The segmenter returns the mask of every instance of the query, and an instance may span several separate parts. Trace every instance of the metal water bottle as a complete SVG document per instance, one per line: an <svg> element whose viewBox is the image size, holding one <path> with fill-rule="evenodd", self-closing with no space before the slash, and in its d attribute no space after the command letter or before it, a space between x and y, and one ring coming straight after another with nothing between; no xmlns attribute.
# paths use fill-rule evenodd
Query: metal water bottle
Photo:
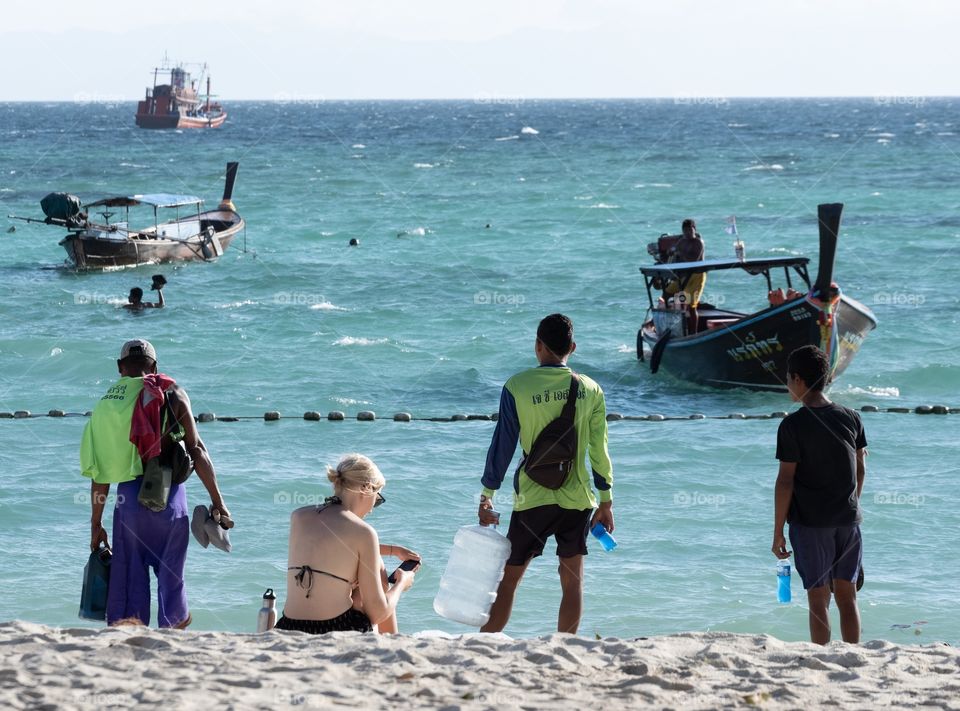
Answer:
<svg viewBox="0 0 960 711"><path fill-rule="evenodd" d="M272 588L268 588L263 595L263 605L258 612L257 623L257 632L262 633L270 630L275 627L277 620L277 614L275 606L276 601L276 597Z"/></svg>

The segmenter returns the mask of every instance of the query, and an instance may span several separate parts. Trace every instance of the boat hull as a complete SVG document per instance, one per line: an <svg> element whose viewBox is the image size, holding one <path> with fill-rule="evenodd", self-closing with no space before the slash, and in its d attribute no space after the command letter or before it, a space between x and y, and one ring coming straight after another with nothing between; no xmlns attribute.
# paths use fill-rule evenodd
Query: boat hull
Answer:
<svg viewBox="0 0 960 711"><path fill-rule="evenodd" d="M730 325L683 337L670 338L656 347L660 337L650 321L640 331L640 346L649 349L652 370L662 369L677 378L691 382L721 388L741 387L755 390L786 391L786 359L794 349L807 345L819 346L830 354L834 377L839 376L849 365L869 332L876 327L876 320L871 311L855 300L842 295L833 308L832 323L824 325L822 305L808 297L802 297L746 317Z"/></svg>
<svg viewBox="0 0 960 711"><path fill-rule="evenodd" d="M227 115L225 112L208 118L188 116L177 114L169 114L161 115L145 113L136 115L136 125L141 128L154 129L214 128L218 128L226 121Z"/></svg>
<svg viewBox="0 0 960 711"><path fill-rule="evenodd" d="M130 267L142 264L154 264L170 262L212 261L225 252L235 237L244 229L245 223L238 213L227 210L218 210L200 213L201 225L212 225L215 231L212 237L198 235L185 239L153 238L148 230L143 232L141 237L131 237L123 235L109 235L80 232L71 233L60 242L67 253L68 259L75 268L82 270L93 270L117 267Z"/></svg>

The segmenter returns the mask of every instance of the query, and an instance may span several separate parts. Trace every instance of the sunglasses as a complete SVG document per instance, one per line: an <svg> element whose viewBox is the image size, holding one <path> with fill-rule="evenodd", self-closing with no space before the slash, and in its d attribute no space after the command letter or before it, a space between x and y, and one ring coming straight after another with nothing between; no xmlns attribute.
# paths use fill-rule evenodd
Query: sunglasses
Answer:
<svg viewBox="0 0 960 711"><path fill-rule="evenodd" d="M376 499L374 503L374 508L378 507L384 503L385 499L381 493L378 490L376 493L375 491ZM346 489L363 495L371 495L371 492L368 492L357 489Z"/></svg>

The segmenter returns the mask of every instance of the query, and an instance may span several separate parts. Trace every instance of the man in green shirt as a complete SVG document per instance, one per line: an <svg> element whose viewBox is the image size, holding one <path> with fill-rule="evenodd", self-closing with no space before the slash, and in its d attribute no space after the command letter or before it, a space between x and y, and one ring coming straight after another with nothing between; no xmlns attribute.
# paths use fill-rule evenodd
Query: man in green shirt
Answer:
<svg viewBox="0 0 960 711"><path fill-rule="evenodd" d="M153 569L156 579L158 626L184 628L192 622L184 582L184 569L190 531L185 483L171 485L166 507L162 511L150 510L138 501L144 470L144 463L134 437L133 420L147 417L145 400L157 401L152 392L155 387L161 396L160 401L169 398L172 413L184 431L183 439L197 475L211 499L211 512L218 512L220 526L225 529L234 525L223 501L212 462L198 433L187 393L170 378L157 372L157 355L152 343L136 338L123 344L117 364L121 378L111 386L95 407L83 433L80 456L82 474L91 479L91 551L110 543L101 519L111 485L117 485L112 524L113 554L106 615L108 625L135 623L149 625L151 614L151 587L149 570ZM172 445L167 436L157 446L160 451ZM137 427L137 441L144 432Z"/></svg>
<svg viewBox="0 0 960 711"><path fill-rule="evenodd" d="M545 488L529 477L524 468L524 461L539 433L562 412L571 385L571 371L566 362L576 349L571 319L561 314L553 314L540 321L534 346L539 366L520 372L509 379L502 390L498 421L488 453L482 481L483 487L478 514L481 525L495 524L499 519L492 513L494 492L501 486L519 440L524 454L513 478L514 504L507 536L513 547L488 620L481 631L496 632L503 630L510 617L516 589L530 561L542 553L547 539L552 536L556 538L562 596L558 620L558 631L576 633L582 613L583 556L587 554L586 540L589 528L599 521L611 533L614 529L612 506L612 466L608 451L604 393L595 381L581 374L574 421L578 436L578 450L571 472L560 489ZM588 457L591 471L584 464Z"/></svg>

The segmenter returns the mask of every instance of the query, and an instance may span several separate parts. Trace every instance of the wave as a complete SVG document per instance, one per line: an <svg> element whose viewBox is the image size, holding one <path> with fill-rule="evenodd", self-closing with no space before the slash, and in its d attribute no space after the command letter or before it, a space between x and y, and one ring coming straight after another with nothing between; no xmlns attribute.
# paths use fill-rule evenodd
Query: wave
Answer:
<svg viewBox="0 0 960 711"><path fill-rule="evenodd" d="M214 309L226 309L239 308L243 306L252 305L258 304L258 302L249 299L247 300L239 301L222 304L218 304L214 305Z"/></svg>
<svg viewBox="0 0 960 711"><path fill-rule="evenodd" d="M124 167L143 168L147 168L147 165L132 163L125 162L121 162L118 166Z"/></svg>
<svg viewBox="0 0 960 711"><path fill-rule="evenodd" d="M331 345L338 346L351 346L355 345L364 346L385 344L389 342L389 338L380 338L372 339L361 337L342 336L334 341Z"/></svg>
<svg viewBox="0 0 960 711"><path fill-rule="evenodd" d="M727 126L731 128L735 128L748 127L749 125L750 124L742 123L728 123Z"/></svg>
<svg viewBox="0 0 960 711"><path fill-rule="evenodd" d="M864 395L869 395L877 397L883 397L896 398L900 397L900 389L893 386L886 387L874 386L868 386L864 388L857 386L847 385L839 388L831 388L830 393L835 394Z"/></svg>
<svg viewBox="0 0 960 711"><path fill-rule="evenodd" d="M413 166L414 168L423 169L431 169L437 166L436 164L424 163L414 163Z"/></svg>
<svg viewBox="0 0 960 711"><path fill-rule="evenodd" d="M648 187L663 188L669 188L673 187L673 184L667 183L638 183L633 185L634 188L644 188Z"/></svg>
<svg viewBox="0 0 960 711"><path fill-rule="evenodd" d="M351 148L356 149L363 149L367 147L364 144L360 143L356 143L351 146Z"/></svg>
<svg viewBox="0 0 960 711"><path fill-rule="evenodd" d="M839 138L840 134L830 132L832 133L826 133L825 132L824 137L829 138Z"/></svg>
<svg viewBox="0 0 960 711"><path fill-rule="evenodd" d="M322 302L310 305L310 310L329 311L347 311L347 309L342 307L337 306L330 302L326 301L322 301Z"/></svg>
<svg viewBox="0 0 960 711"><path fill-rule="evenodd" d="M619 209L621 206L613 204L608 204L601 202L593 205L586 206L586 209Z"/></svg>
<svg viewBox="0 0 960 711"><path fill-rule="evenodd" d="M500 141L506 141L519 140L520 136L518 135L510 135L512 136L500 137L494 139L494 140L499 142Z"/></svg>
<svg viewBox="0 0 960 711"><path fill-rule="evenodd" d="M539 131L534 128L526 126L521 129L521 134L530 135L538 135Z"/></svg>
<svg viewBox="0 0 960 711"><path fill-rule="evenodd" d="M784 170L784 166L775 162L774 164L761 164L747 167L742 170L745 172L751 171L764 170L778 172Z"/></svg>
<svg viewBox="0 0 960 711"><path fill-rule="evenodd" d="M895 133L885 132L882 132L873 134L877 137L889 138L893 138L897 135Z"/></svg>
<svg viewBox="0 0 960 711"><path fill-rule="evenodd" d="M418 227L410 229L404 229L397 232L397 237L410 236L425 236L428 230L423 227Z"/></svg>
<svg viewBox="0 0 960 711"><path fill-rule="evenodd" d="M373 403L369 401L364 400L360 400L353 398L336 396L332 398L333 401L345 406L358 405L372 405Z"/></svg>

